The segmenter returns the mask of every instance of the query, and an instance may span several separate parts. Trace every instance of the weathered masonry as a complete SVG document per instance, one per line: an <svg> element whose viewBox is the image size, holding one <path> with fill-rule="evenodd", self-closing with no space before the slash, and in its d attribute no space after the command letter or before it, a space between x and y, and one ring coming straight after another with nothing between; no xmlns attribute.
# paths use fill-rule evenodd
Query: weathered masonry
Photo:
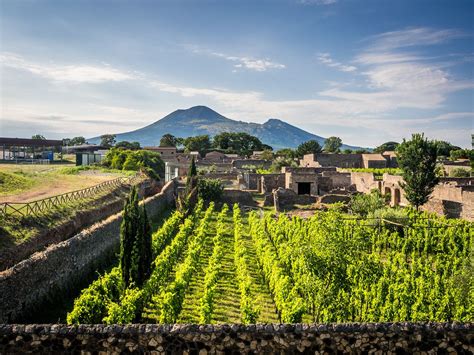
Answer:
<svg viewBox="0 0 474 355"><path fill-rule="evenodd" d="M445 353L472 354L474 350L474 324L446 323L355 323L326 325L310 324L202 325L164 325L138 324L125 326L85 325L76 326L54 325L0 325L0 353L63 353L116 353L131 352L136 353L179 354L183 353L194 354L297 353L363 353L430 354Z"/></svg>

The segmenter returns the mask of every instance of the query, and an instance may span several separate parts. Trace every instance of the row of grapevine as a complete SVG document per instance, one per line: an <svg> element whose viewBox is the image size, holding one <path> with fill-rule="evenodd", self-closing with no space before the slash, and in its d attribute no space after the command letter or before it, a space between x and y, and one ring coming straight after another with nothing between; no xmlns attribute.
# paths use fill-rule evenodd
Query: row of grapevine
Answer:
<svg viewBox="0 0 474 355"><path fill-rule="evenodd" d="M226 228L225 221L228 211L228 207L225 203L218 216L217 220L216 233L213 239L213 243L214 245L212 254L209 260L208 266L206 267L204 281L204 293L200 301L200 323L205 324L209 324L211 323L214 310L214 299L217 285L220 275L222 266L221 262L224 252L223 238Z"/></svg>
<svg viewBox="0 0 474 355"><path fill-rule="evenodd" d="M259 218L256 213L251 212L249 216L250 233L256 247L257 255L260 266L262 267L265 278L273 295L274 301L282 321L286 323L294 323L301 322L305 309L304 302L286 270L282 266L276 254L275 248L268 236L266 230L265 220Z"/></svg>
<svg viewBox="0 0 474 355"><path fill-rule="evenodd" d="M124 289L122 280L120 267L115 267L109 272L101 276L96 280L87 288L82 291L80 296L75 300L73 309L67 316L67 320L68 324L90 324L101 323L107 314L107 310L111 304L120 300ZM166 221L152 236L152 248L154 255L160 254L163 249L170 243L183 219L183 213L176 211Z"/></svg>
<svg viewBox="0 0 474 355"><path fill-rule="evenodd" d="M254 303L255 300L251 292L251 287L252 283L248 267L248 255L242 237L242 231L243 227L241 211L237 203L233 208L234 236L234 262L240 293L240 302L241 320L243 324L256 323L259 315L259 310Z"/></svg>
<svg viewBox="0 0 474 355"><path fill-rule="evenodd" d="M104 316L106 316L108 307L110 303L119 299L123 288L121 273L120 267L115 267L109 272L95 280L88 288L82 290L81 294L74 302L74 306L71 312L67 313L67 324L94 324L101 323Z"/></svg>
<svg viewBox="0 0 474 355"><path fill-rule="evenodd" d="M167 245L171 242L172 238L176 235L177 231L183 220L184 215L180 210L175 210L172 215L168 218L158 231L153 234L152 239L152 244L153 256L155 257L161 253Z"/></svg>
<svg viewBox="0 0 474 355"><path fill-rule="evenodd" d="M368 223L346 220L340 212L331 211L317 214L308 220L297 218L290 219L283 215L276 217L268 213L263 221L259 221L263 234L267 235L285 272L294 280L298 292L305 300L305 306L316 322L353 321L447 321L451 320L470 321L474 320L474 289L472 285L472 247L474 243L474 230L471 222L446 219L419 213L411 217L413 222L402 231L389 225L382 228L375 228Z"/></svg>
<svg viewBox="0 0 474 355"><path fill-rule="evenodd" d="M188 245L188 240L201 215L203 205L201 200L196 207L194 213L185 220L181 225L178 233L172 241L154 261L152 273L142 288L131 288L126 290L119 302L110 302L108 309L108 316L104 318L104 323L111 324L117 323L122 324L131 323L140 319L144 307L150 300L153 294L157 294L166 281L175 264Z"/></svg>
<svg viewBox="0 0 474 355"><path fill-rule="evenodd" d="M160 315L159 318L160 323L175 323L181 311L185 294L192 276L194 275L198 264L202 249L204 248L208 234L208 227L214 208L214 204L212 201L206 212L193 239L189 243L187 255L183 262L177 266L175 280L162 291L159 297L159 302L158 306Z"/></svg>

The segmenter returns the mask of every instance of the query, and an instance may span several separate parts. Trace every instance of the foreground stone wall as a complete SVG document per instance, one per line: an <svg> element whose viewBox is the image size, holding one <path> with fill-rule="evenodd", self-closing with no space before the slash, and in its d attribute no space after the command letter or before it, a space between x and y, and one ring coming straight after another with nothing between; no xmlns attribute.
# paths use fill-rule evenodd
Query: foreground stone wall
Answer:
<svg viewBox="0 0 474 355"><path fill-rule="evenodd" d="M75 326L53 325L0 325L0 353L55 353L59 352L78 353L82 352L99 353L120 353L124 352L149 353L154 351L158 354L165 353L179 354L184 353L206 354L277 353L350 353L417 353L421 354L450 353L468 354L474 352L474 324L424 323L381 323L379 324L338 324L328 325L306 324L208 325L137 325L121 326L87 325Z"/></svg>
<svg viewBox="0 0 474 355"><path fill-rule="evenodd" d="M122 218L122 213L120 212L62 242L53 245L4 271L0 272L0 323L10 323L19 320L30 312L38 308L45 301L59 294L66 293L105 262L110 260L118 251L120 242L120 225ZM144 200L149 215L157 214L175 202L175 182L171 181L157 194Z"/></svg>

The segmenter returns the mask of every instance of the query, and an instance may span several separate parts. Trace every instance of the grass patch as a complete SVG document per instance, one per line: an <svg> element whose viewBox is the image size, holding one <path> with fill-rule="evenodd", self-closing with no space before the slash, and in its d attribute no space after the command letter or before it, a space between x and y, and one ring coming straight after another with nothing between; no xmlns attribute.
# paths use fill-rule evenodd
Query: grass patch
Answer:
<svg viewBox="0 0 474 355"><path fill-rule="evenodd" d="M82 166L64 167L57 170L58 174L69 175L77 175L82 172L89 171L95 171L103 173L118 174L120 175L131 176L135 175L138 172L129 170L120 170L107 168L99 166L90 165L86 166Z"/></svg>
<svg viewBox="0 0 474 355"><path fill-rule="evenodd" d="M5 172L0 172L0 194L4 194L8 193L24 191L30 188L34 185L34 180L27 176L24 176L20 174L16 174Z"/></svg>

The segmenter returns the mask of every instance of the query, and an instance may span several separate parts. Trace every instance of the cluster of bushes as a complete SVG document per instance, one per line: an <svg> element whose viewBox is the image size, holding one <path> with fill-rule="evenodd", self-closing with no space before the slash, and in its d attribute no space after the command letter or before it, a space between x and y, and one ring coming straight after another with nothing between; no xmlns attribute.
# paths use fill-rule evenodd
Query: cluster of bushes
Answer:
<svg viewBox="0 0 474 355"><path fill-rule="evenodd" d="M374 189L368 194L358 194L353 196L349 204L349 210L354 214L362 217L366 217L369 213L382 208L386 205L388 196L383 196L378 189Z"/></svg>
<svg viewBox="0 0 474 355"><path fill-rule="evenodd" d="M400 175L401 173L401 169L397 168L352 168L347 170L354 172L361 172L372 173L376 176L380 176L380 178L383 174L387 173L391 175Z"/></svg>
<svg viewBox="0 0 474 355"><path fill-rule="evenodd" d="M128 150L113 148L107 153L103 164L108 167L114 169L126 171L128 170L137 171L141 171L155 179L160 179L160 177L164 176L164 163L161 158L159 153L143 150Z"/></svg>
<svg viewBox="0 0 474 355"><path fill-rule="evenodd" d="M216 202L220 200L222 196L224 188L222 182L218 179L212 179L200 178L197 183L198 197L206 201L214 201Z"/></svg>

